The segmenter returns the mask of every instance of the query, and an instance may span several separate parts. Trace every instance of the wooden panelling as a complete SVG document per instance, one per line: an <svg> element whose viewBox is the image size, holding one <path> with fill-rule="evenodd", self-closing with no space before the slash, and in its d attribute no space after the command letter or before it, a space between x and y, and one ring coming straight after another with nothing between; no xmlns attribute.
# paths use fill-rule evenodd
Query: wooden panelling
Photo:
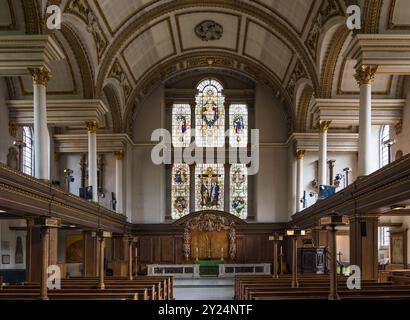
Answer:
<svg viewBox="0 0 410 320"><path fill-rule="evenodd" d="M160 244L161 262L168 263L174 263L175 261L174 250L175 252L175 241L174 237L170 236L168 237L162 237L158 240L160 240Z"/></svg>
<svg viewBox="0 0 410 320"><path fill-rule="evenodd" d="M152 238L150 237L141 237L139 243L139 251L138 249L139 255L139 259L141 263L151 263L149 262L153 261L152 252Z"/></svg>

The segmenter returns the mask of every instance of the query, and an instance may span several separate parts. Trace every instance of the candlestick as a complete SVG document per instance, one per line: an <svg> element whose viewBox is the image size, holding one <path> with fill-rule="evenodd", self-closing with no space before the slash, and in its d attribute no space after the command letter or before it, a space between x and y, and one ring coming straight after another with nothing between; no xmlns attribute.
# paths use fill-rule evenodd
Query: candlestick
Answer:
<svg viewBox="0 0 410 320"><path fill-rule="evenodd" d="M221 251L221 259L223 262L224 258L224 250L222 246Z"/></svg>
<svg viewBox="0 0 410 320"><path fill-rule="evenodd" d="M196 261L200 260L199 259L199 251L197 246L196 248Z"/></svg>

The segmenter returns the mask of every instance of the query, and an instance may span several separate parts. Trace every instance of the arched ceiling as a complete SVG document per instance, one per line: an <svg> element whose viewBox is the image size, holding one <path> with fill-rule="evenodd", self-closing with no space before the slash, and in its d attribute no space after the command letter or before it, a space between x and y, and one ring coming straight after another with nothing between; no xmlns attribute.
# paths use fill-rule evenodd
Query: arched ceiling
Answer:
<svg viewBox="0 0 410 320"><path fill-rule="evenodd" d="M63 27L53 35L65 50L67 59L54 68L54 84L50 83L49 94L58 96L59 93L72 91L84 98L107 98L115 115L111 115L116 131L131 132L134 109L155 86L181 73L198 69L227 70L240 73L247 77L270 86L282 102L288 116L289 126L292 130L306 130L307 111L313 97L358 97L358 88L352 77L354 61L344 59L343 52L351 40L351 33L345 26L345 0L116 0L32 0L22 1L0 0L4 24L0 26L0 33L40 33L41 7L42 2L57 4L63 9ZM365 6L363 29L368 33L408 32L410 12L406 0L367 0ZM383 75L376 78L375 91L379 97L399 97L403 79L398 76ZM212 20L223 28L222 37L217 40L203 41L195 32L195 27L205 20ZM14 84L29 95L27 80L21 79Z"/></svg>

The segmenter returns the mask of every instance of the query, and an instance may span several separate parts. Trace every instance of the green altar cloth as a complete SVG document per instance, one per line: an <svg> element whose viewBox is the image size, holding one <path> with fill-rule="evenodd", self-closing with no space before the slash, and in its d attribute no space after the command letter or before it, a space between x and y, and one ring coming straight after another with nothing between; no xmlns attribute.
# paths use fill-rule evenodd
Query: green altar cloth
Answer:
<svg viewBox="0 0 410 320"><path fill-rule="evenodd" d="M199 272L201 276L210 277L208 276L214 277L219 275L219 265L224 264L224 260L197 260L199 261L194 261L195 264L199 264Z"/></svg>
<svg viewBox="0 0 410 320"><path fill-rule="evenodd" d="M194 261L194 264L199 264L201 268L202 267L213 267L221 265L219 264L224 264L224 260L197 260L199 261Z"/></svg>

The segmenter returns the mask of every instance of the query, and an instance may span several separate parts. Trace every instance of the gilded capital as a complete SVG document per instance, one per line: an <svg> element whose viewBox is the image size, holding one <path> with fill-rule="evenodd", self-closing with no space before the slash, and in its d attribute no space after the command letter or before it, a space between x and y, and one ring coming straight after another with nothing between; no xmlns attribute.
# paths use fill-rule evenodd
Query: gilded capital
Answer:
<svg viewBox="0 0 410 320"><path fill-rule="evenodd" d="M44 67L40 67L38 68L29 68L30 74L31 72L32 80L34 85L42 85L47 86L50 79L51 79L51 74L49 70Z"/></svg>
<svg viewBox="0 0 410 320"><path fill-rule="evenodd" d="M362 65L356 69L356 74L355 72L354 76L356 80L359 85L370 84L374 81L376 70L377 72L378 66L376 65Z"/></svg>
<svg viewBox="0 0 410 320"><path fill-rule="evenodd" d="M10 122L9 125L9 130L10 136L13 136L11 137L16 138L18 129L18 125L14 122Z"/></svg>
<svg viewBox="0 0 410 320"><path fill-rule="evenodd" d="M87 123L86 121L86 126L88 131L91 133L96 133L97 129L98 129L98 125L96 121L88 121Z"/></svg>
<svg viewBox="0 0 410 320"><path fill-rule="evenodd" d="M297 160L302 160L304 159L305 151L306 150L299 150L295 153L297 154L295 155Z"/></svg>
<svg viewBox="0 0 410 320"><path fill-rule="evenodd" d="M327 132L331 124L331 121L320 121L319 124L319 131L322 132Z"/></svg>
<svg viewBox="0 0 410 320"><path fill-rule="evenodd" d="M115 153L114 151L114 155L116 159L117 160L123 160L124 158L124 152L122 151L116 151Z"/></svg>

